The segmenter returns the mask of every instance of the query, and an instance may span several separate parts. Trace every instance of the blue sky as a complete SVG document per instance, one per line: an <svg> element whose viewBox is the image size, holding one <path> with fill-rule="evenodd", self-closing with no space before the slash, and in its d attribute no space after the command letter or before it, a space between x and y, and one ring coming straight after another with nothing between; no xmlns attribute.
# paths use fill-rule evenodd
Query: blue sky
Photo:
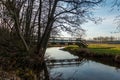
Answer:
<svg viewBox="0 0 120 80"><path fill-rule="evenodd" d="M102 6L96 7L93 12L94 16L99 17L100 17L104 20L102 22L98 24L94 24L93 22L89 21L89 22L82 25L81 25L83 29L87 30L86 31L86 35L85 38L88 39L92 39L93 37L104 36L109 36L120 37L120 33L116 33L114 34L110 32L114 32L118 30L116 30L117 25L114 20L117 15L119 15L119 12L116 10L115 9L111 11L112 7L111 9L112 3L111 5L112 1L113 0L106 0L106 4L105 4ZM69 36L68 34L67 36Z"/></svg>
<svg viewBox="0 0 120 80"><path fill-rule="evenodd" d="M112 7L111 9L112 4L111 4L110 0L107 0L106 4L103 6L97 7L93 12L95 16L103 18L103 21L102 22L98 24L94 24L94 23L90 21L87 23L83 25L82 24L82 29L83 27L86 31L86 37L84 38L89 39L90 39L94 37L103 36L109 36L120 37L120 33L114 33L114 34L112 33L118 30L116 30L117 24L115 22L115 17L120 14L119 13L117 10L112 10L111 12Z"/></svg>

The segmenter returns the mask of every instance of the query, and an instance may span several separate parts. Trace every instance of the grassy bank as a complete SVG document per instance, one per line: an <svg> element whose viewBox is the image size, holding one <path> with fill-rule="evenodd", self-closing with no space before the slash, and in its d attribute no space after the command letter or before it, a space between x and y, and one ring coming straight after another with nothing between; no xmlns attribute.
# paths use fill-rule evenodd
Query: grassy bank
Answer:
<svg viewBox="0 0 120 80"><path fill-rule="evenodd" d="M40 72L41 74L44 68L44 65L39 62L41 61L37 59L37 57L31 54L32 55L29 55L23 52L20 53L12 53L14 54L10 53L12 54L8 53L0 53L0 80L8 80L6 79L11 80L13 80L15 77L15 80L35 80L36 76L36 75L40 75Z"/></svg>
<svg viewBox="0 0 120 80"><path fill-rule="evenodd" d="M82 49L80 50L86 50L92 53L97 54L107 54L116 55L120 55L120 44L90 44L89 43L88 48L80 48L76 45L70 45L65 47L64 50L75 51Z"/></svg>
<svg viewBox="0 0 120 80"><path fill-rule="evenodd" d="M104 59L112 60L118 62L120 62L120 44L90 44L89 43L88 48L80 48L76 45L73 45L67 46L63 49L69 51L73 54L79 56L91 58Z"/></svg>
<svg viewBox="0 0 120 80"><path fill-rule="evenodd" d="M120 55L120 44L89 44L88 49L90 51L97 54L109 54L116 55Z"/></svg>

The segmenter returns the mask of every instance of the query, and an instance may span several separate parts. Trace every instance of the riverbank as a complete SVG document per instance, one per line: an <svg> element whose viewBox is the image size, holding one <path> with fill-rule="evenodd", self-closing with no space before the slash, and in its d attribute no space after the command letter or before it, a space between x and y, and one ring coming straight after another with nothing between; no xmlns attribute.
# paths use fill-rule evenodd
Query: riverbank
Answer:
<svg viewBox="0 0 120 80"><path fill-rule="evenodd" d="M36 78L40 77L36 75L38 75L42 74L43 76L44 67L45 69L45 64L41 64L40 60L34 55L30 55L23 52L19 53L11 53L13 54L7 53L0 53L0 80L6 79L10 80L8 79L13 80L11 79L17 80L36 80Z"/></svg>
<svg viewBox="0 0 120 80"><path fill-rule="evenodd" d="M50 72L50 77L53 77L54 79L65 80L89 80L87 79L92 80L119 80L120 78L120 66L117 66L117 64L106 62L106 63L103 61L104 63L98 61L102 61L102 60L96 61L98 60L94 60L83 58L78 58L77 56L73 55L69 52L68 51L60 50L62 47L52 47L48 49L47 52L49 55L49 57L53 57L55 59L53 60L58 59L58 55L59 56L59 60L62 60L62 62L56 61L58 62L53 62L54 65L50 66L48 66L49 74ZM73 59L72 62L69 60ZM75 60L76 58L77 60L77 61ZM107 76L104 75L108 74L107 75ZM54 77L58 76L57 77L57 78ZM51 80L53 80L52 78Z"/></svg>
<svg viewBox="0 0 120 80"><path fill-rule="evenodd" d="M79 48L79 47L75 45L67 46L62 50L65 50L71 52L71 53L80 57L91 58L99 59L103 59L111 61L118 63L120 63L120 44L90 44L89 43L88 48Z"/></svg>

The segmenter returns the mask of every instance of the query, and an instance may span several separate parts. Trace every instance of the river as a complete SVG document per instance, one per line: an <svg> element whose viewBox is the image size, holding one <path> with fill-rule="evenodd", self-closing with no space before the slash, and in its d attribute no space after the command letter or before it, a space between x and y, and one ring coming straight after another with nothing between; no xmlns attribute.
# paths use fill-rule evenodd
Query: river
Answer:
<svg viewBox="0 0 120 80"><path fill-rule="evenodd" d="M48 70L50 75L51 80L55 80L53 79L60 80L120 80L120 68L112 66L111 66L97 62L92 60L85 59L84 58L80 64L64 65L55 65L51 67L52 66L48 66ZM69 52L60 50L62 48L60 47L50 47L52 48L48 48L46 52L46 57L49 59L69 59L78 58L78 57L71 54Z"/></svg>

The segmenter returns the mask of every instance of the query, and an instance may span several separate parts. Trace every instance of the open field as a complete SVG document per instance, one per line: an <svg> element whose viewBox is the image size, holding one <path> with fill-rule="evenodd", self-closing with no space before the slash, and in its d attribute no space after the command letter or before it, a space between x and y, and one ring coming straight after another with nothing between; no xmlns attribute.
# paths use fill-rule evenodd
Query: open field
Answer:
<svg viewBox="0 0 120 80"><path fill-rule="evenodd" d="M111 62L112 61L119 63L120 63L120 44L88 44L88 48L79 48L78 46L74 45L70 45L65 47L63 50L67 50L68 51L72 53L70 54L76 55L82 57L96 59L101 60L102 59L106 60L105 59Z"/></svg>
<svg viewBox="0 0 120 80"><path fill-rule="evenodd" d="M91 52L102 54L102 53L107 54L114 54L112 55L120 54L120 44L90 44L89 43L88 48Z"/></svg>
<svg viewBox="0 0 120 80"><path fill-rule="evenodd" d="M110 54L115 55L120 54L120 44L88 44L88 46L87 50L92 53L93 52L95 54ZM69 50L74 51L81 49L76 45L68 45L70 46L66 46L65 49L65 50Z"/></svg>

